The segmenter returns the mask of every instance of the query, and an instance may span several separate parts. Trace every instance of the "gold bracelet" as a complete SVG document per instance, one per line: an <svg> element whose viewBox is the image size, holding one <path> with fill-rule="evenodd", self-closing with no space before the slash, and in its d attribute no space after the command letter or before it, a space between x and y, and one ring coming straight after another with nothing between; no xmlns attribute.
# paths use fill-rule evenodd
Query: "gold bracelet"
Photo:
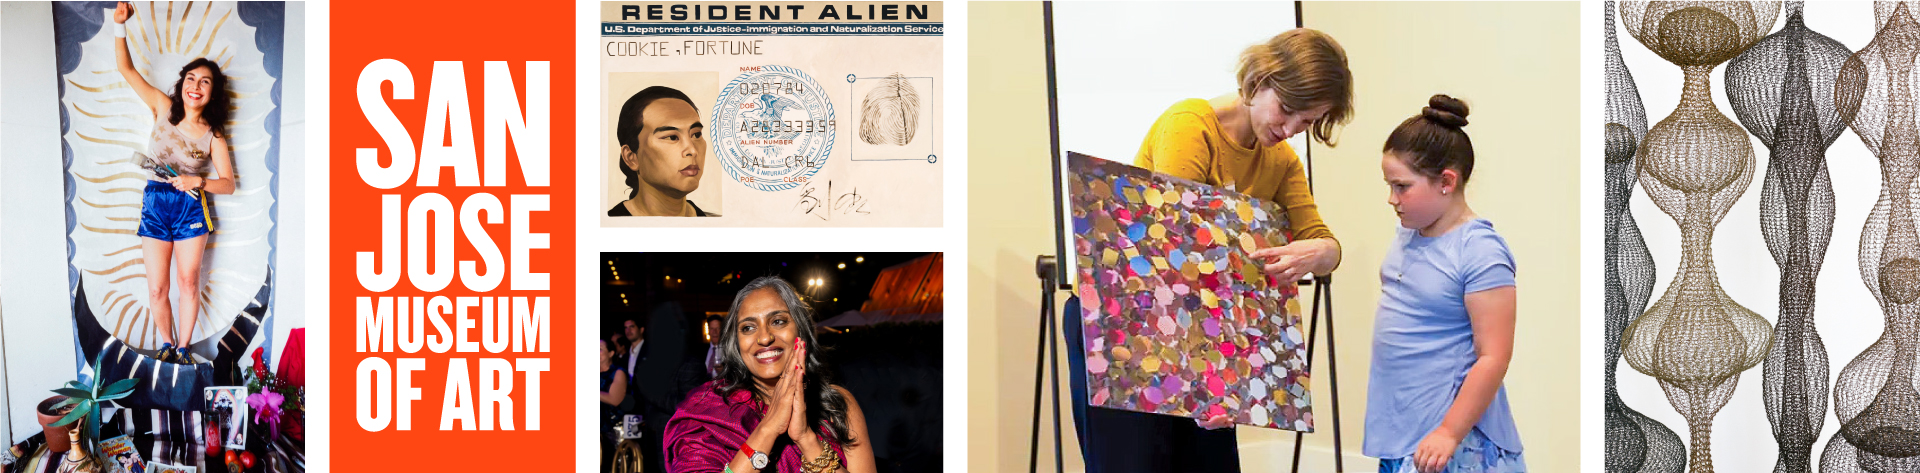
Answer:
<svg viewBox="0 0 1920 473"><path fill-rule="evenodd" d="M806 473L828 473L838 471L841 467L841 460L831 446L824 438L820 438L819 441L823 450L821 455L812 460L803 463L803 471Z"/></svg>

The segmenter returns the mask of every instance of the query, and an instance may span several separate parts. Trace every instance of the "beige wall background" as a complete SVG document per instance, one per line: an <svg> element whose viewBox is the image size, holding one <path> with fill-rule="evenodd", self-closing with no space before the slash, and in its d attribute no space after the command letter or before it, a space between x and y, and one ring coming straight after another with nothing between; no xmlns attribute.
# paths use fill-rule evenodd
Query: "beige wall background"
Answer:
<svg viewBox="0 0 1920 473"><path fill-rule="evenodd" d="M1515 359L1505 381L1532 470L1577 471L1579 462L1578 287L1578 31L1578 3L1308 2L1303 7L1304 22L1337 38L1347 51L1356 79L1356 118L1339 133L1339 148L1316 147L1313 152L1317 199L1325 219L1344 245L1344 259L1335 291L1343 442L1349 471L1369 471L1375 464L1358 453L1363 430L1372 320L1379 290L1377 271L1396 226L1379 173L1379 146L1395 125L1418 112L1432 93L1446 93L1468 101L1478 163L1468 189L1470 202L1508 241L1518 261L1519 317ZM969 296L968 455L975 471L1018 471L1027 467L1039 296L1033 257L1053 251L1046 89L1040 5L1033 3L976 2L969 6L969 79L973 91L970 116L969 169ZM1245 471L1284 471L1290 460L1293 433L1245 427L1239 430L1242 466ZM1331 471L1330 386L1320 381L1312 389L1321 432L1308 435L1304 471ZM1068 414L1063 416L1067 468L1083 470ZM1196 46L1195 54L1235 54L1247 45ZM1193 97L1215 97L1231 90L1195 90ZM1041 464L1053 462L1050 443L1042 448Z"/></svg>

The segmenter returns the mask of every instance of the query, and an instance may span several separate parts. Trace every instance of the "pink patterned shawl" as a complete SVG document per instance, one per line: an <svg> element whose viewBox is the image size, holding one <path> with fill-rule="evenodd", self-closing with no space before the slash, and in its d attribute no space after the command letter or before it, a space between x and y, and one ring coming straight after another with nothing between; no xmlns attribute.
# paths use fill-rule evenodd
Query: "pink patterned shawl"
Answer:
<svg viewBox="0 0 1920 473"><path fill-rule="evenodd" d="M730 463L751 432L758 425L765 414L765 406L753 399L750 392L742 389L724 397L715 390L715 382L707 382L689 394L666 425L663 446L664 462L669 473L719 473ZM803 461L801 451L783 436L767 454L772 460L765 472L801 472ZM818 434L828 442L845 463L844 450L826 429L818 428Z"/></svg>

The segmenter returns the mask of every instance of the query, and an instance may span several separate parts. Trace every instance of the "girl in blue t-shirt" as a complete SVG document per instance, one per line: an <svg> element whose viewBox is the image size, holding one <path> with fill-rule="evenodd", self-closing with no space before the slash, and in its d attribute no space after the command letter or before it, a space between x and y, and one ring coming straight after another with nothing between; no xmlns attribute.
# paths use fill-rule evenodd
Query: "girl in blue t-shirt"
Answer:
<svg viewBox="0 0 1920 473"><path fill-rule="evenodd" d="M1406 120L1391 133L1383 149L1382 171L1389 188L1388 201L1401 221L1398 235L1380 270L1382 293L1376 316L1362 454L1381 459L1380 473L1449 472L1500 473L1525 472L1522 450L1502 385L1512 355L1515 321L1515 262L1504 240L1468 206L1463 190L1473 170L1472 144L1463 129L1468 111L1465 103L1445 95L1434 95L1422 113Z"/></svg>

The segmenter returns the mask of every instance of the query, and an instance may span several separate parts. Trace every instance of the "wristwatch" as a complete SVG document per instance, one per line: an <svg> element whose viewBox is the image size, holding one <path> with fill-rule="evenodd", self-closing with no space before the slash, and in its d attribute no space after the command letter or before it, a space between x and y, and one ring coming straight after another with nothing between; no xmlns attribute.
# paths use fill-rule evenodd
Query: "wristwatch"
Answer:
<svg viewBox="0 0 1920 473"><path fill-rule="evenodd" d="M768 457L764 453L753 450L750 445L743 444L740 452L748 456L753 467L757 470L764 469L768 465L769 461Z"/></svg>

